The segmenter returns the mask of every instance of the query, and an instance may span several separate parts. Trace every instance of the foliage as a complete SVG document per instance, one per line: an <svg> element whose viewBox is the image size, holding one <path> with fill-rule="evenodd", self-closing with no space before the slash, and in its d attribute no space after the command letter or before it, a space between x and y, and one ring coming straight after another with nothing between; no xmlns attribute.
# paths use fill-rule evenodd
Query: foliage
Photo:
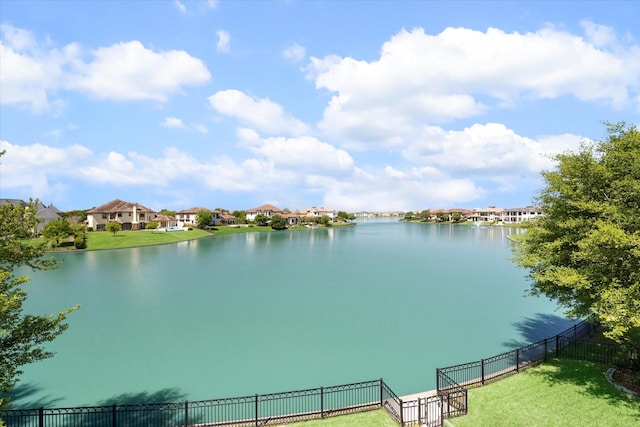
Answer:
<svg viewBox="0 0 640 427"><path fill-rule="evenodd" d="M457 223L461 221L462 219L462 215L458 212L456 212L452 214L452 221L455 223Z"/></svg>
<svg viewBox="0 0 640 427"><path fill-rule="evenodd" d="M255 216L254 221L257 225L262 226L264 226L268 224L269 222L269 218L265 215L261 213Z"/></svg>
<svg viewBox="0 0 640 427"><path fill-rule="evenodd" d="M66 218L58 218L47 223L42 230L42 235L47 241L51 242L52 246L56 247L60 245L61 241L67 239L73 233L72 228L70 224Z"/></svg>
<svg viewBox="0 0 640 427"><path fill-rule="evenodd" d="M159 214L168 216L175 217L176 215L176 211L174 211L166 209L161 209L159 213Z"/></svg>
<svg viewBox="0 0 640 427"><path fill-rule="evenodd" d="M413 219L414 215L414 212L412 211L408 211L404 213L404 218L405 220L409 220Z"/></svg>
<svg viewBox="0 0 640 427"><path fill-rule="evenodd" d="M327 226L330 224L331 220L331 218L327 215L322 215L322 216L316 219L317 223L322 225Z"/></svg>
<svg viewBox="0 0 640 427"><path fill-rule="evenodd" d="M578 152L561 154L554 157L558 164L558 169L542 173L546 184L538 196L538 204L546 216L531 224L519 244L514 246L515 262L528 270L532 280L531 293L555 299L568 315L577 318L595 313L607 330L606 335L618 342L629 344L637 349L640 345L640 132L633 126L619 124L607 124L607 140L583 144Z"/></svg>
<svg viewBox="0 0 640 427"><path fill-rule="evenodd" d="M108 222L106 226L106 230L110 232L115 236L117 232L121 230L121 224L115 221L110 221L112 222Z"/></svg>
<svg viewBox="0 0 640 427"><path fill-rule="evenodd" d="M156 229L159 227L159 223L155 221L151 221L147 223L146 224L145 228L148 229Z"/></svg>
<svg viewBox="0 0 640 427"><path fill-rule="evenodd" d="M285 218L278 214L274 214L271 219L270 224L272 229L277 230L285 230L287 227L287 222Z"/></svg>
<svg viewBox="0 0 640 427"><path fill-rule="evenodd" d="M70 223L82 222L86 220L87 219L87 215L86 210L73 210L71 211L64 212L60 215L64 218L68 219Z"/></svg>
<svg viewBox="0 0 640 427"><path fill-rule="evenodd" d="M356 218L355 214L348 213L345 211L338 211L337 213L337 217L346 221L347 220L355 220Z"/></svg>
<svg viewBox="0 0 640 427"><path fill-rule="evenodd" d="M41 316L23 313L23 305L28 294L22 287L30 280L24 276L17 277L13 275L14 269L23 266L27 266L33 269L42 270L55 267L56 263L53 259L43 259L46 247L44 243L36 244L29 241L39 221L36 217L36 202L31 200L26 207L15 207L11 205L0 206L0 408L5 403L19 376L22 372L21 368L25 365L51 357L53 353L46 351L42 345L53 340L67 328L65 321L66 316L78 307L72 308L51 316Z"/></svg>
<svg viewBox="0 0 640 427"><path fill-rule="evenodd" d="M423 221L428 221L430 218L430 210L422 210L419 215L420 219Z"/></svg>
<svg viewBox="0 0 640 427"><path fill-rule="evenodd" d="M237 218L237 223L240 224L245 224L247 223L246 216L246 211L242 210L236 210L232 212L231 215Z"/></svg>
<svg viewBox="0 0 640 427"><path fill-rule="evenodd" d="M213 224L213 216L211 212L207 210L202 209L197 212L195 220L196 220L196 224L198 228L203 229Z"/></svg>
<svg viewBox="0 0 640 427"><path fill-rule="evenodd" d="M437 212L436 214L436 218L438 222L443 222L447 220L447 217L445 213L441 212Z"/></svg>
<svg viewBox="0 0 640 427"><path fill-rule="evenodd" d="M76 235L74 238L74 247L77 249L86 249L87 245L86 244L87 238L86 240L86 235L82 234L84 235Z"/></svg>

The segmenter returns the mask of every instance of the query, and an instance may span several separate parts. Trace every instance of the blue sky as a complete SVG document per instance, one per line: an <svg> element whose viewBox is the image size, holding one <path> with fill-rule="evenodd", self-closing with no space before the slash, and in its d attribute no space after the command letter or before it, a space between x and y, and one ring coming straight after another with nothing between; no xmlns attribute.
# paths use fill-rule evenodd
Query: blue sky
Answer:
<svg viewBox="0 0 640 427"><path fill-rule="evenodd" d="M577 148L581 142L605 137L604 121L640 124L640 3L633 1L502 2L368 1L51 1L5 0L0 1L0 150L6 150L0 164L0 198L38 198L63 210L92 208L118 197L150 208L180 210L196 206L244 210L268 203L293 210L317 206L349 211L500 206L506 208L530 205L542 183L540 172L553 167L548 155Z"/></svg>

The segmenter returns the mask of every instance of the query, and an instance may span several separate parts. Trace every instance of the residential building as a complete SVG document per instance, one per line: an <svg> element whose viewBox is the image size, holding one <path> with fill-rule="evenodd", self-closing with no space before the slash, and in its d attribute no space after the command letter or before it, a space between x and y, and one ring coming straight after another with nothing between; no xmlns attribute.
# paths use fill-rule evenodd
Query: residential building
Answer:
<svg viewBox="0 0 640 427"><path fill-rule="evenodd" d="M335 210L327 209L323 207L315 207L314 205L314 207L307 209L306 216L315 217L329 216L329 218L333 221L337 216L337 214Z"/></svg>
<svg viewBox="0 0 640 427"><path fill-rule="evenodd" d="M209 211L212 215L212 223L209 225L217 225L221 223L221 212L202 207L192 207L192 208L176 212L177 226L182 227L186 225L195 225L198 212L203 211Z"/></svg>
<svg viewBox="0 0 640 427"><path fill-rule="evenodd" d="M148 221L153 221L156 216L156 212L142 205L125 201L116 199L105 204L87 211L87 226L94 231L106 230L106 225L110 222L117 222L121 224L122 230L135 230L144 229Z"/></svg>
<svg viewBox="0 0 640 427"><path fill-rule="evenodd" d="M502 221L505 223L519 223L534 220L543 216L542 212L539 208L531 206L515 208L506 209L502 217Z"/></svg>
<svg viewBox="0 0 640 427"><path fill-rule="evenodd" d="M50 221L61 218L61 211L52 204L48 206L40 202L36 202L36 217L40 219L40 221L36 227L36 231L39 235L43 229ZM27 202L20 199L0 199L0 206L7 205L11 205L23 208L27 206Z"/></svg>
<svg viewBox="0 0 640 427"><path fill-rule="evenodd" d="M247 210L246 213L246 217L247 221L254 221L256 216L259 214L264 214L267 218L271 218L273 215L278 214L282 215L285 212L279 208L274 206L270 204L266 204L259 207Z"/></svg>

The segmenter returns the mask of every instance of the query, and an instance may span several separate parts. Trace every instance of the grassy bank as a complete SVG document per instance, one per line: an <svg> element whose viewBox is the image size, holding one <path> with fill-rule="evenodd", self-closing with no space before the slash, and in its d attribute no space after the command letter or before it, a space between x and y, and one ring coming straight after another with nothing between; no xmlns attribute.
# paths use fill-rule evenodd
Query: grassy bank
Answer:
<svg viewBox="0 0 640 427"><path fill-rule="evenodd" d="M640 425L640 399L631 397L617 390L605 380L604 373L610 367L586 362L565 360L555 360L483 387L470 389L468 397L469 415L449 420L454 427L481 426L505 426L516 427L535 426L546 427L622 426Z"/></svg>
<svg viewBox="0 0 640 427"><path fill-rule="evenodd" d="M363 412L351 415L338 416L317 420L303 421L290 424L287 424L287 427L344 427L350 426L385 427L398 427L398 425L384 409L379 409L377 410Z"/></svg>
<svg viewBox="0 0 640 427"><path fill-rule="evenodd" d="M133 231L120 231L115 234L108 232L91 232L87 233L87 250L94 250L111 249L166 244L212 236L211 233L203 230L193 229L193 230L169 232L145 230Z"/></svg>

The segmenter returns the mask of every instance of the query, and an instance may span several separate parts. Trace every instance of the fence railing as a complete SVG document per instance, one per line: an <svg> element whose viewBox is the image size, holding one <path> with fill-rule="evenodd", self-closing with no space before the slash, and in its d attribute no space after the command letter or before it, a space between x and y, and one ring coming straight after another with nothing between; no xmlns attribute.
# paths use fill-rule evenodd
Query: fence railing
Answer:
<svg viewBox="0 0 640 427"><path fill-rule="evenodd" d="M205 425L210 426L266 426L356 412L383 406L401 423L401 401L381 379L344 385L278 393L190 402L97 406L92 407L8 410L2 414L2 418L10 427L63 427L90 426L94 427L189 426Z"/></svg>
<svg viewBox="0 0 640 427"><path fill-rule="evenodd" d="M556 335L516 349L489 358L463 364L437 369L436 376L438 393L456 389L461 386L470 387L488 383L517 372L524 367L544 361L549 356L558 356L566 353L566 349L575 347L575 343L581 338L590 335L595 329L591 319L587 319Z"/></svg>
<svg viewBox="0 0 640 427"><path fill-rule="evenodd" d="M619 365L628 362L630 355L622 352L619 347L580 339L595 331L594 323L587 319L552 337L489 358L436 370L436 395L404 401L397 396L382 379L336 386L268 394L200 401L148 404L131 404L70 408L36 409L17 409L5 411L1 417L10 427L74 427L78 426L111 427L164 426L168 427L223 426L265 426L351 413L383 407L400 426L419 424L434 427L442 426L445 419L466 414L468 409L467 388L488 383L555 356Z"/></svg>

